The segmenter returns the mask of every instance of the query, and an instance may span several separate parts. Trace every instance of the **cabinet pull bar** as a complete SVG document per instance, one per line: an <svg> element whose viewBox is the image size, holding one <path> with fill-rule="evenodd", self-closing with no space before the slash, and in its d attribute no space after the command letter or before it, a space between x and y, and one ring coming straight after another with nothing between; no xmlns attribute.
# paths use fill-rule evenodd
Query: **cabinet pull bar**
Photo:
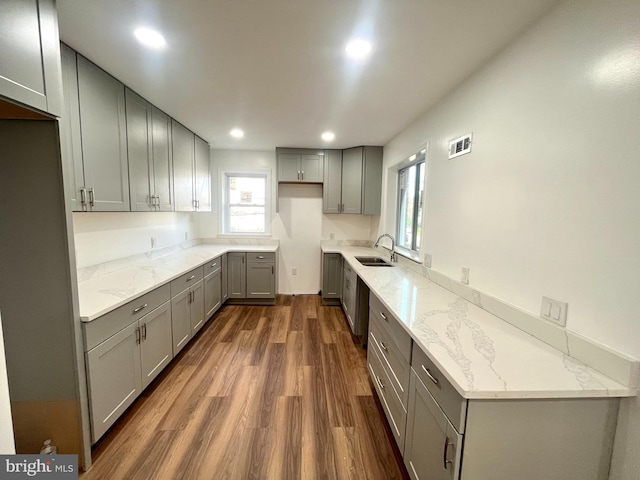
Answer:
<svg viewBox="0 0 640 480"><path fill-rule="evenodd" d="M381 389L384 390L385 388L384 383L383 385L382 381L380 377L376 375L375 377L376 381Z"/></svg>
<svg viewBox="0 0 640 480"><path fill-rule="evenodd" d="M214 262L210 267L212 268L216 266L217 264L217 262Z"/></svg>
<svg viewBox="0 0 640 480"><path fill-rule="evenodd" d="M385 352L387 352L388 351L388 347L384 344L385 343L381 341L380 343L381 349Z"/></svg>
<svg viewBox="0 0 640 480"><path fill-rule="evenodd" d="M452 461L447 459L448 446L453 445L449 440L449 437L445 437L444 447L443 452L443 466L445 470L447 469L447 465L452 463Z"/></svg>
<svg viewBox="0 0 640 480"><path fill-rule="evenodd" d="M301 171L301 179L304 180L304 171Z"/></svg>
<svg viewBox="0 0 640 480"><path fill-rule="evenodd" d="M274 275L274 266L271 267L272 271L272 275Z"/></svg>
<svg viewBox="0 0 640 480"><path fill-rule="evenodd" d="M89 195L89 203L92 208L95 204L95 195L94 188L90 188L88 191Z"/></svg>
<svg viewBox="0 0 640 480"><path fill-rule="evenodd" d="M186 281L190 281L194 279L195 278L195 274L193 275L192 275L186 279Z"/></svg>
<svg viewBox="0 0 640 480"><path fill-rule="evenodd" d="M140 329L138 326L135 330L136 344L140 344L141 339L140 336Z"/></svg>
<svg viewBox="0 0 640 480"><path fill-rule="evenodd" d="M87 201L86 194L86 187L85 189L84 187L80 189L81 203L82 206L86 206Z"/></svg>
<svg viewBox="0 0 640 480"><path fill-rule="evenodd" d="M382 312L380 312L380 316L386 321L388 321L387 316Z"/></svg>
<svg viewBox="0 0 640 480"><path fill-rule="evenodd" d="M438 384L439 383L438 379L433 376L428 368L427 368L423 365L421 365L423 370L430 379L432 380L434 384Z"/></svg>
<svg viewBox="0 0 640 480"><path fill-rule="evenodd" d="M133 313L137 313L142 310L148 306L149 305L145 303L144 305L138 307L133 310Z"/></svg>
<svg viewBox="0 0 640 480"><path fill-rule="evenodd" d="M142 326L142 340L146 340L147 336L147 327L145 322Z"/></svg>
<svg viewBox="0 0 640 480"><path fill-rule="evenodd" d="M262 256L257 256L258 259L264 259L265 257L261 255Z"/></svg>

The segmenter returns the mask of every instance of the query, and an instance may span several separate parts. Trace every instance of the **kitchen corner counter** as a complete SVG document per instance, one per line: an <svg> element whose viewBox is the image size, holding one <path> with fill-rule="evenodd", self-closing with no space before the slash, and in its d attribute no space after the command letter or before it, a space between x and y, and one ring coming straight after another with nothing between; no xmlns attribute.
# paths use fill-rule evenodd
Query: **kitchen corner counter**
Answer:
<svg viewBox="0 0 640 480"><path fill-rule="evenodd" d="M222 254L230 252L274 252L278 251L278 245L228 245L200 244L165 256L127 266L121 269L93 278L79 282L78 287L80 316L82 322L89 322L137 298L195 268Z"/></svg>
<svg viewBox="0 0 640 480"><path fill-rule="evenodd" d="M637 395L636 391L606 376L427 279L421 275L400 266L382 268L362 266L355 256L382 256L377 249L348 246L322 246L322 253L339 253L371 290L396 317L415 342L442 371L459 393L467 399L509 398L513 399L626 397Z"/></svg>

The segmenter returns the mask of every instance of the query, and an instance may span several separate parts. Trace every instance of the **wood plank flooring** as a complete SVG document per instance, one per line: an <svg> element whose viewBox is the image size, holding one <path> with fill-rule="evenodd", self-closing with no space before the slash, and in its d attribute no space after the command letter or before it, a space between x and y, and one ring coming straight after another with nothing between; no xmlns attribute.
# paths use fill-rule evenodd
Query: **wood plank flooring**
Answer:
<svg viewBox="0 0 640 480"><path fill-rule="evenodd" d="M382 480L408 478L367 374L366 351L354 342L340 307L322 307L319 296L279 296L276 307L225 306L132 406L94 448L92 469L80 476L83 480L100 479L346 479Z"/></svg>

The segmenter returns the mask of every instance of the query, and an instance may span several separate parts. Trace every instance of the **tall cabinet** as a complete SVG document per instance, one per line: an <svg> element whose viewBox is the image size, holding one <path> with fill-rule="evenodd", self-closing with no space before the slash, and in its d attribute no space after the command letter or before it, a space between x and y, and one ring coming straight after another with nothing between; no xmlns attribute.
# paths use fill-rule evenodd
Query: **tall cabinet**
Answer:
<svg viewBox="0 0 640 480"><path fill-rule="evenodd" d="M211 211L209 167L210 149L207 143L177 121L172 120L173 157L174 169L175 211Z"/></svg>

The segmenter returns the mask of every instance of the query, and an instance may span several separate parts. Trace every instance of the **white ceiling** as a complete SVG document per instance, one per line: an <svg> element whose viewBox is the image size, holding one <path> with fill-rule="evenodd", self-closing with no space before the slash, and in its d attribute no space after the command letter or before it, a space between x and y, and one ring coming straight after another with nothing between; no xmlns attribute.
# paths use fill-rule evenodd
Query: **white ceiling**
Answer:
<svg viewBox="0 0 640 480"><path fill-rule="evenodd" d="M219 149L272 149L277 146L319 147L325 145L319 137L324 130L333 130L337 137L331 145L338 148L360 145L383 145L521 33L552 6L557 0L179 0L58 0L61 39L185 125ZM138 44L131 32L140 24L161 30L169 45L163 52L152 51ZM366 62L356 63L345 58L344 46L351 36L370 37L374 50ZM227 132L237 125L247 133L243 140L232 139Z"/></svg>

